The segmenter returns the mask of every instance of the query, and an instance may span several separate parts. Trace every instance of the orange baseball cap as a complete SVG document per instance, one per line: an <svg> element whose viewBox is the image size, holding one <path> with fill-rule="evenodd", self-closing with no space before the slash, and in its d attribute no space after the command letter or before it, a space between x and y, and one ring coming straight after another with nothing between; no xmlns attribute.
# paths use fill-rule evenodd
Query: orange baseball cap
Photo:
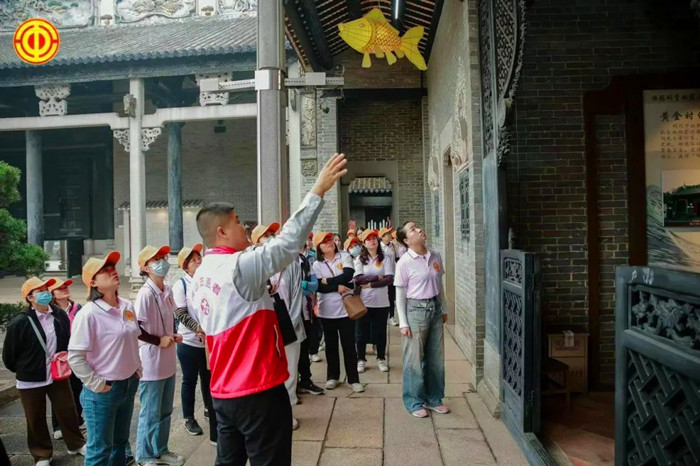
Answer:
<svg viewBox="0 0 700 466"><path fill-rule="evenodd" d="M356 234L356 230L352 229L350 229L349 231L348 229L346 236L349 237L354 237Z"/></svg>
<svg viewBox="0 0 700 466"><path fill-rule="evenodd" d="M257 225L252 231L251 236L251 240L253 244L257 244L260 238L264 236L268 232L276 233L280 228L280 223L274 222L268 225Z"/></svg>
<svg viewBox="0 0 700 466"><path fill-rule="evenodd" d="M192 254L194 252L198 252L201 256L201 252L203 248L203 243L197 243L191 248L182 248L178 254L178 265L181 269L185 266L183 265Z"/></svg>
<svg viewBox="0 0 700 466"><path fill-rule="evenodd" d="M39 278L34 276L30 278L23 283L21 287L22 296L26 299L35 289L45 286L50 287L57 281L52 278L45 280Z"/></svg>
<svg viewBox="0 0 700 466"><path fill-rule="evenodd" d="M139 254L138 259L138 263L141 268L145 267L145 264L154 257L160 255L166 255L170 253L171 249L168 245L157 248L151 246L147 246L143 248Z"/></svg>
<svg viewBox="0 0 700 466"><path fill-rule="evenodd" d="M49 291L53 292L54 291L64 286L69 286L73 284L73 280L69 279L68 279L64 281L60 279L55 279L55 283L51 286L49 287Z"/></svg>
<svg viewBox="0 0 700 466"><path fill-rule="evenodd" d="M329 232L318 232L314 234L313 241L314 247L317 247L326 240L333 237L333 233Z"/></svg>
<svg viewBox="0 0 700 466"><path fill-rule="evenodd" d="M350 237L352 238L348 238L344 243L344 249L346 250L350 248L353 243L355 243L360 244L360 240L356 237Z"/></svg>
<svg viewBox="0 0 700 466"><path fill-rule="evenodd" d="M107 265L116 265L120 259L120 253L117 251L111 251L104 259L92 258L88 259L82 269L82 280L86 287L90 288L90 283L94 277L101 269Z"/></svg>
<svg viewBox="0 0 700 466"><path fill-rule="evenodd" d="M385 228L381 228L378 233L378 237L381 238L387 234L388 233L393 233L395 230L393 228L389 227L383 227Z"/></svg>
<svg viewBox="0 0 700 466"><path fill-rule="evenodd" d="M364 241L373 235L379 237L378 235L378 231L376 230L364 230L360 236L360 240L364 243Z"/></svg>

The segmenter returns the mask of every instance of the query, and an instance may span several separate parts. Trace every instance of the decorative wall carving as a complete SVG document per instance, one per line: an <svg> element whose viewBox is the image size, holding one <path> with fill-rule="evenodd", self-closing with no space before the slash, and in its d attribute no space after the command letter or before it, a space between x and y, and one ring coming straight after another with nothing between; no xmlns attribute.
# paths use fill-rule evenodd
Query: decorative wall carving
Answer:
<svg viewBox="0 0 700 466"><path fill-rule="evenodd" d="M150 146L162 133L162 128L158 127L154 127L150 128L142 128L141 133L141 149L145 152L149 150ZM123 130L114 130L113 135L124 148L127 153L130 149L130 129L125 129Z"/></svg>
<svg viewBox="0 0 700 466"><path fill-rule="evenodd" d="M227 105L229 102L229 93L226 91L220 92L200 91L199 99L200 106L215 105ZM201 79L219 78L220 82L230 82L232 79L232 73L213 73L211 74L199 74L195 76L197 84L199 85Z"/></svg>
<svg viewBox="0 0 700 466"><path fill-rule="evenodd" d="M40 100L39 107L40 116L44 117L49 116L63 116L67 114L67 103L66 99L70 96L70 84L59 85L53 85L35 86L35 93Z"/></svg>
<svg viewBox="0 0 700 466"><path fill-rule="evenodd" d="M237 16L255 16L257 13L257 0L218 0L219 9L222 13Z"/></svg>
<svg viewBox="0 0 700 466"><path fill-rule="evenodd" d="M136 22L152 16L158 16L175 19L188 17L194 13L196 0L116 0L117 4L116 11L118 22L127 23Z"/></svg>
<svg viewBox="0 0 700 466"><path fill-rule="evenodd" d="M503 266L503 280L519 285L521 285L523 280L523 266L521 262L515 259L511 258L505 258Z"/></svg>
<svg viewBox="0 0 700 466"><path fill-rule="evenodd" d="M317 141L316 101L315 96L303 95L301 97L302 102L301 123L301 148L315 148Z"/></svg>
<svg viewBox="0 0 700 466"><path fill-rule="evenodd" d="M317 160L302 160L301 165L301 169L303 177L313 177L317 175L318 167Z"/></svg>
<svg viewBox="0 0 700 466"><path fill-rule="evenodd" d="M471 151L471 142L470 125L468 124L469 114L468 93L467 84L469 79L461 57L459 59L456 98L454 101L453 116L453 133L451 149L451 162L456 171L463 165L471 161L472 156Z"/></svg>
<svg viewBox="0 0 700 466"><path fill-rule="evenodd" d="M430 190L434 191L440 186L440 175L439 171L440 157L439 139L436 129L433 129L433 134L431 140L431 146L428 170L428 183ZM435 123L433 120L433 128L435 128Z"/></svg>
<svg viewBox="0 0 700 466"><path fill-rule="evenodd" d="M1 0L0 5L0 30L13 30L21 23L29 18L40 17L49 20L58 28L70 28L91 26L94 22L92 0Z"/></svg>
<svg viewBox="0 0 700 466"><path fill-rule="evenodd" d="M640 290L635 293L634 301L637 302L632 307L630 327L635 328L647 333L669 339L680 346L700 350L700 304L687 302L647 291Z"/></svg>
<svg viewBox="0 0 700 466"><path fill-rule="evenodd" d="M494 152L500 166L510 150L512 107L522 67L526 27L525 22L525 0L481 0L479 7L480 25L482 100L482 112L485 158ZM495 48L490 45L495 43Z"/></svg>

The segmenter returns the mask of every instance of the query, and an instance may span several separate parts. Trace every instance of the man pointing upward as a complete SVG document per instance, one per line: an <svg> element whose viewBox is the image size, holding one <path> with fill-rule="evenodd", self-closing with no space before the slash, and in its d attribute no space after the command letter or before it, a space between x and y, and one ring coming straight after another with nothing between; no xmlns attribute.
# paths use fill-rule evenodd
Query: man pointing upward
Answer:
<svg viewBox="0 0 700 466"><path fill-rule="evenodd" d="M292 433L292 412L284 382L288 377L284 346L273 304L266 289L267 280L294 260L312 228L323 206L323 197L346 172L344 154L335 154L319 173L316 183L299 208L283 226L279 235L258 248L246 250L249 246L244 225L240 223L233 206L227 203L215 203L205 206L197 215L198 229L208 249L192 280L192 303L198 310L200 322L210 354L211 380L210 387L218 423L217 466L244 465L250 460L251 465L291 465Z"/></svg>

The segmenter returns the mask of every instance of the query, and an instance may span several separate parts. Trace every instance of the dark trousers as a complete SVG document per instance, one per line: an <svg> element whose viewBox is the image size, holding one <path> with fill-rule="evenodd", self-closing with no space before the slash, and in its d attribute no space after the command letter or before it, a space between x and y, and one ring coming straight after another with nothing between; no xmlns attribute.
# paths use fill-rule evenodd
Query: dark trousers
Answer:
<svg viewBox="0 0 700 466"><path fill-rule="evenodd" d="M78 416L79 421L79 425L82 425L84 421L82 414L83 410L80 401L80 396L83 386L82 382L74 375L76 374L71 374L69 381L73 395L73 397ZM57 417L56 418L55 408L52 403L52 425L53 431L60 430L60 428Z"/></svg>
<svg viewBox="0 0 700 466"><path fill-rule="evenodd" d="M271 389L243 397L224 399L212 399L218 422L218 437L216 466L244 466L249 459L251 466L282 466L291 465L292 439L292 411L287 391L283 383Z"/></svg>
<svg viewBox="0 0 700 466"><path fill-rule="evenodd" d="M394 318L395 314L395 302L396 290L394 285L389 285L388 288L389 299L390 303L388 313L388 317L390 318Z"/></svg>
<svg viewBox="0 0 700 466"><path fill-rule="evenodd" d="M50 437L46 420L46 397L48 396L56 413L60 427L62 431L66 445L69 450L77 450L86 444L85 439L79 429L78 418L69 381L63 380L54 382L47 386L36 388L19 390L21 403L24 410L27 423L27 441L29 450L35 461L51 459L53 452L53 445Z"/></svg>
<svg viewBox="0 0 700 466"><path fill-rule="evenodd" d="M320 318L323 329L326 344L327 372L327 380L338 380L340 376L339 340L343 350L344 362L348 384L359 383L359 376L357 370L357 354L354 342L355 338L355 323L348 317L337 319L332 319Z"/></svg>
<svg viewBox="0 0 700 466"><path fill-rule="evenodd" d="M309 354L309 345L310 335L312 331L312 326L311 321L303 321L305 331L307 338L301 342L300 349L300 355L298 365L299 382L300 386L307 386L312 383L311 364Z"/></svg>
<svg viewBox="0 0 700 466"><path fill-rule="evenodd" d="M366 360L366 344L370 341L376 345L378 359L386 359L387 330L386 325L389 308L385 307L383 308L367 308L367 312L363 317L356 321L356 332L357 354L359 360Z"/></svg>
<svg viewBox="0 0 700 466"><path fill-rule="evenodd" d="M210 411L209 419L210 433L210 440L217 442L217 428L216 417L213 411L210 387L211 372L207 368L205 349L192 346L182 343L177 346L177 355L181 365L182 371L181 399L182 403L183 415L184 419L194 418L195 410L195 396L198 376L200 383L200 388L205 407Z"/></svg>
<svg viewBox="0 0 700 466"><path fill-rule="evenodd" d="M319 350L321 339L323 335L320 319L318 317L314 317L310 324L310 331L307 331L308 349L308 354L311 355L317 354Z"/></svg>

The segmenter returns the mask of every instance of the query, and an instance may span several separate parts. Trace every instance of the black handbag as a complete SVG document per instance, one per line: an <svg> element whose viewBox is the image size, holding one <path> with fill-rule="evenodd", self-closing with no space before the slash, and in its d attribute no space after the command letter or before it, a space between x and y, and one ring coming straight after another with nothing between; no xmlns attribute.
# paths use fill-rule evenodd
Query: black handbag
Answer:
<svg viewBox="0 0 700 466"><path fill-rule="evenodd" d="M297 336L287 308L287 306L283 299L279 295L279 293L275 293L271 295L274 301L274 309L277 316L283 343L286 346L297 341ZM272 284L268 279L268 285Z"/></svg>

